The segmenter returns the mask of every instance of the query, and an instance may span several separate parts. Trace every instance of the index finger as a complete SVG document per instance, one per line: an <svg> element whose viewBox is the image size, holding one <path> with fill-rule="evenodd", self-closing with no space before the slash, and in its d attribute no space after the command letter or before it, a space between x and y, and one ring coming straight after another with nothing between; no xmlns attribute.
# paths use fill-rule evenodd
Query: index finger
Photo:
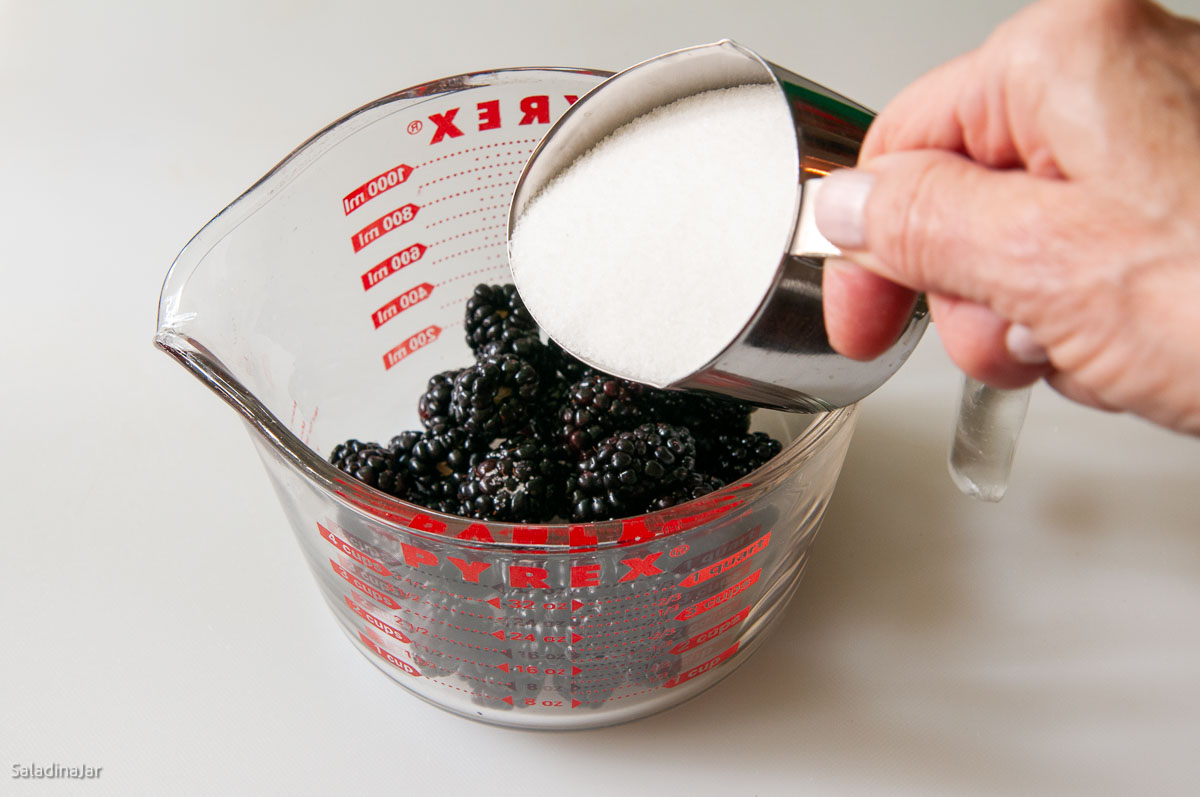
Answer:
<svg viewBox="0 0 1200 797"><path fill-rule="evenodd" d="M991 168L1004 168L1020 164L1020 155L1009 129L1005 107L1005 90L1002 81L989 81L980 50L974 50L942 64L909 85L887 104L868 130L859 157L860 164L887 153L912 150L939 150L959 153Z"/></svg>

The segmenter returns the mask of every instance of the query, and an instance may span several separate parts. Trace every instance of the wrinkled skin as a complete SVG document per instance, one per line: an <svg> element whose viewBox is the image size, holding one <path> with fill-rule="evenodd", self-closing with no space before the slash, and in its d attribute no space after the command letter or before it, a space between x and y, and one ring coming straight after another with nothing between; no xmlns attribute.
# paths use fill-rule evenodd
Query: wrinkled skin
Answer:
<svg viewBox="0 0 1200 797"><path fill-rule="evenodd" d="M829 261L824 280L826 322L834 348L859 360L877 356L895 339L916 291L927 291L933 317L949 356L968 374L997 387L1019 387L1044 377L1057 391L1090 407L1132 412L1168 428L1200 436L1200 24L1136 0L1041 0L1000 26L982 46L946 64L911 85L881 112L865 140L858 169L875 177L856 213L844 202L818 203L817 218L823 232L846 250L847 260ZM1005 338L1012 324L1023 325L1047 355L1044 363L1016 360Z"/></svg>

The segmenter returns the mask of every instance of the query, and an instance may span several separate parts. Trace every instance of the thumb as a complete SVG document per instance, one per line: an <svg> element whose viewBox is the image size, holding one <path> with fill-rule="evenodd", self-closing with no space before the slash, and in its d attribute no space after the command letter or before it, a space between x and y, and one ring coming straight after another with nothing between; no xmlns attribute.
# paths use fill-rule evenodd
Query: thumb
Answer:
<svg viewBox="0 0 1200 797"><path fill-rule="evenodd" d="M815 216L820 231L854 261L885 278L913 290L956 296L987 306L1008 320L1030 323L1028 302L1046 290L1047 269L1053 266L1053 254L1062 249L1056 220L1071 209L1068 182L1035 177L1019 170L995 170L983 167L956 153L941 151L911 151L876 157L855 170L836 171L826 178L816 201Z"/></svg>

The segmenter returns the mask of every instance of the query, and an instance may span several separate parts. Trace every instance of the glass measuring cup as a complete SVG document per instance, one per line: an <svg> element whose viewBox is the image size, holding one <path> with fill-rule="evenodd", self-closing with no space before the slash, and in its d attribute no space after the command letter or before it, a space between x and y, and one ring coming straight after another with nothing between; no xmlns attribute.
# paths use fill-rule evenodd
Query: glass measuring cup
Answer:
<svg viewBox="0 0 1200 797"><path fill-rule="evenodd" d="M795 589L853 432L855 407L810 416L760 412L755 423L786 443L784 451L765 467L709 496L657 513L604 523L527 525L474 522L428 510L375 491L334 468L324 456L346 438L385 440L402 430L419 428L415 402L430 375L471 362L461 326L464 304L478 282L508 282L505 227L511 190L529 154L551 122L607 73L572 69L515 69L453 77L398 92L355 111L312 137L203 228L179 255L164 282L155 341L240 413L323 596L353 644L401 686L433 704L473 719L524 728L585 728L633 719L679 703L725 676L755 650Z"/></svg>

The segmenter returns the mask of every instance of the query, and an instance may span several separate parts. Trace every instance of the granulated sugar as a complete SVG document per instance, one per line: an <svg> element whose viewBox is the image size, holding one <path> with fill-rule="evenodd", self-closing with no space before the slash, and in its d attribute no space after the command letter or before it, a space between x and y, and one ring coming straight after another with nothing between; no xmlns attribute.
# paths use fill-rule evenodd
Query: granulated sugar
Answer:
<svg viewBox="0 0 1200 797"><path fill-rule="evenodd" d="M609 371L663 387L700 369L735 339L768 292L786 247L797 211L798 164L793 121L777 87L755 85L705 92L660 108L615 131L550 183L517 220L511 240L511 268L522 297L543 328L566 349Z"/></svg>

